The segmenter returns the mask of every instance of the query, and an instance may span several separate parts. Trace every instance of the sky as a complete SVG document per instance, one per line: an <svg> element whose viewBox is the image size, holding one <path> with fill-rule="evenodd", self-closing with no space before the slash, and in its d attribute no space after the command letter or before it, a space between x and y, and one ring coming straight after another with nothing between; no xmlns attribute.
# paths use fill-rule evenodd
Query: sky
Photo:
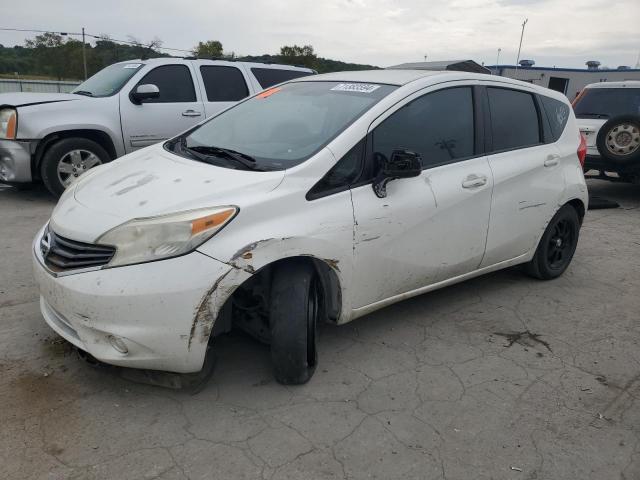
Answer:
<svg viewBox="0 0 640 480"><path fill-rule="evenodd" d="M4 0L0 6L0 27L77 32L83 27L91 34L107 34L116 39L127 39L130 35L146 43L158 36L166 47L190 49L200 41L220 40L226 51L242 55L277 53L282 45L311 44L319 56L350 62L371 64L384 67L400 63L430 60L470 59L494 65L500 48L499 64L515 64L522 23L528 17L520 59L534 59L537 66L584 67L586 60L599 60L603 66L636 65L640 52L640 0L285 0L100 0L21 0L15 3ZM0 44L7 46L19 44L36 34L0 31Z"/></svg>

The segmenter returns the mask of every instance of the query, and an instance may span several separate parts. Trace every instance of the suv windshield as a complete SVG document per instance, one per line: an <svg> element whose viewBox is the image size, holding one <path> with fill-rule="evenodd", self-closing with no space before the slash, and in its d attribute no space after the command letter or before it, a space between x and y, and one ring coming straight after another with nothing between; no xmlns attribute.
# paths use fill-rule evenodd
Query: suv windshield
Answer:
<svg viewBox="0 0 640 480"><path fill-rule="evenodd" d="M124 85L138 70L143 65L143 63L122 63L109 66L103 69L88 79L73 90L72 93L94 97L105 97L110 96L118 92Z"/></svg>
<svg viewBox="0 0 640 480"><path fill-rule="evenodd" d="M577 118L593 118L595 117L610 118L621 115L633 114L637 115L640 114L640 88L588 88L577 98L573 107Z"/></svg>
<svg viewBox="0 0 640 480"><path fill-rule="evenodd" d="M279 170L289 168L300 163L315 154L361 115L397 87L388 85L359 83L311 81L307 82L294 82L267 90L227 110L196 129L166 144L166 148L178 154L204 161L201 155L192 155L193 151L208 156L216 165L243 168L237 158L231 160L231 154L252 161L255 170Z"/></svg>

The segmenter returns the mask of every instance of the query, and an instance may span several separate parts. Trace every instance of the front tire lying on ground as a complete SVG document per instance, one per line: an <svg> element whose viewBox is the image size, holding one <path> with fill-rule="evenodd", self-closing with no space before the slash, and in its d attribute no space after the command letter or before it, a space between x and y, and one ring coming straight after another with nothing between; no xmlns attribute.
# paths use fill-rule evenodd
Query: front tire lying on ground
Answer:
<svg viewBox="0 0 640 480"><path fill-rule="evenodd" d="M556 278L563 274L568 267L576 250L580 227L580 219L575 208L568 204L560 208L549 223L539 243L535 254L532 260L524 266L525 272L534 277L543 280L548 280Z"/></svg>
<svg viewBox="0 0 640 480"><path fill-rule="evenodd" d="M48 148L43 157L41 168L41 177L48 190L57 197L61 195L68 186L78 177L90 169L111 160L109 155L102 146L91 140L79 137L67 138L58 141Z"/></svg>
<svg viewBox="0 0 640 480"><path fill-rule="evenodd" d="M271 356L276 380L283 384L302 384L307 382L313 374L317 363L316 338L316 327L321 310L321 290L318 276L312 265L303 261L291 261L278 266L274 269L271 286L269 319L271 334Z"/></svg>

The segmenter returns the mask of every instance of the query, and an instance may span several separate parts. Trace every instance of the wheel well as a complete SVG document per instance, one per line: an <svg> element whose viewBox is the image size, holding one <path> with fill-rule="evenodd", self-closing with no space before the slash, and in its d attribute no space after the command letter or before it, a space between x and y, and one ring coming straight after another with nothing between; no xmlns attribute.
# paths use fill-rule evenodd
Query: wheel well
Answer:
<svg viewBox="0 0 640 480"><path fill-rule="evenodd" d="M322 318L330 322L337 322L341 312L342 301L339 279L335 271L338 267L334 260L327 261L308 256L297 256L278 260L261 268L235 290L233 294L228 298L221 310L215 324L212 336L227 332L235 327L242 329L258 340L266 343L270 342L270 335L268 321L270 286L273 270L277 267L287 262L306 262L314 268L318 275L322 289L323 305Z"/></svg>
<svg viewBox="0 0 640 480"><path fill-rule="evenodd" d="M100 130L82 129L76 130L68 130L52 133L43 138L38 144L35 153L32 158L32 171L37 178L39 178L40 166L43 156L50 146L61 139L77 137L84 138L94 141L104 148L112 160L118 157L117 155L114 143L108 134Z"/></svg>
<svg viewBox="0 0 640 480"><path fill-rule="evenodd" d="M572 200L566 203L570 205L576 210L576 211L579 217L581 225L585 214L585 206L582 201L577 199Z"/></svg>

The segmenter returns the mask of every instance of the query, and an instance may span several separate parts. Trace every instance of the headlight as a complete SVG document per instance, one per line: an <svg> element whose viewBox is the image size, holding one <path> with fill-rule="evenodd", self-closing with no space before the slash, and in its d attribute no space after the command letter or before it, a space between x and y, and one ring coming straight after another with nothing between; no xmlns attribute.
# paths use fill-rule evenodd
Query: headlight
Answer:
<svg viewBox="0 0 640 480"><path fill-rule="evenodd" d="M0 109L0 138L7 139L15 139L17 131L17 113L15 109L9 108Z"/></svg>
<svg viewBox="0 0 640 480"><path fill-rule="evenodd" d="M195 210L174 214L146 218L134 219L110 230L97 239L97 244L116 246L116 254L110 262L107 267L120 266L169 258L189 253L210 238L230 221L238 211L237 207L227 206L221 207Z"/></svg>

